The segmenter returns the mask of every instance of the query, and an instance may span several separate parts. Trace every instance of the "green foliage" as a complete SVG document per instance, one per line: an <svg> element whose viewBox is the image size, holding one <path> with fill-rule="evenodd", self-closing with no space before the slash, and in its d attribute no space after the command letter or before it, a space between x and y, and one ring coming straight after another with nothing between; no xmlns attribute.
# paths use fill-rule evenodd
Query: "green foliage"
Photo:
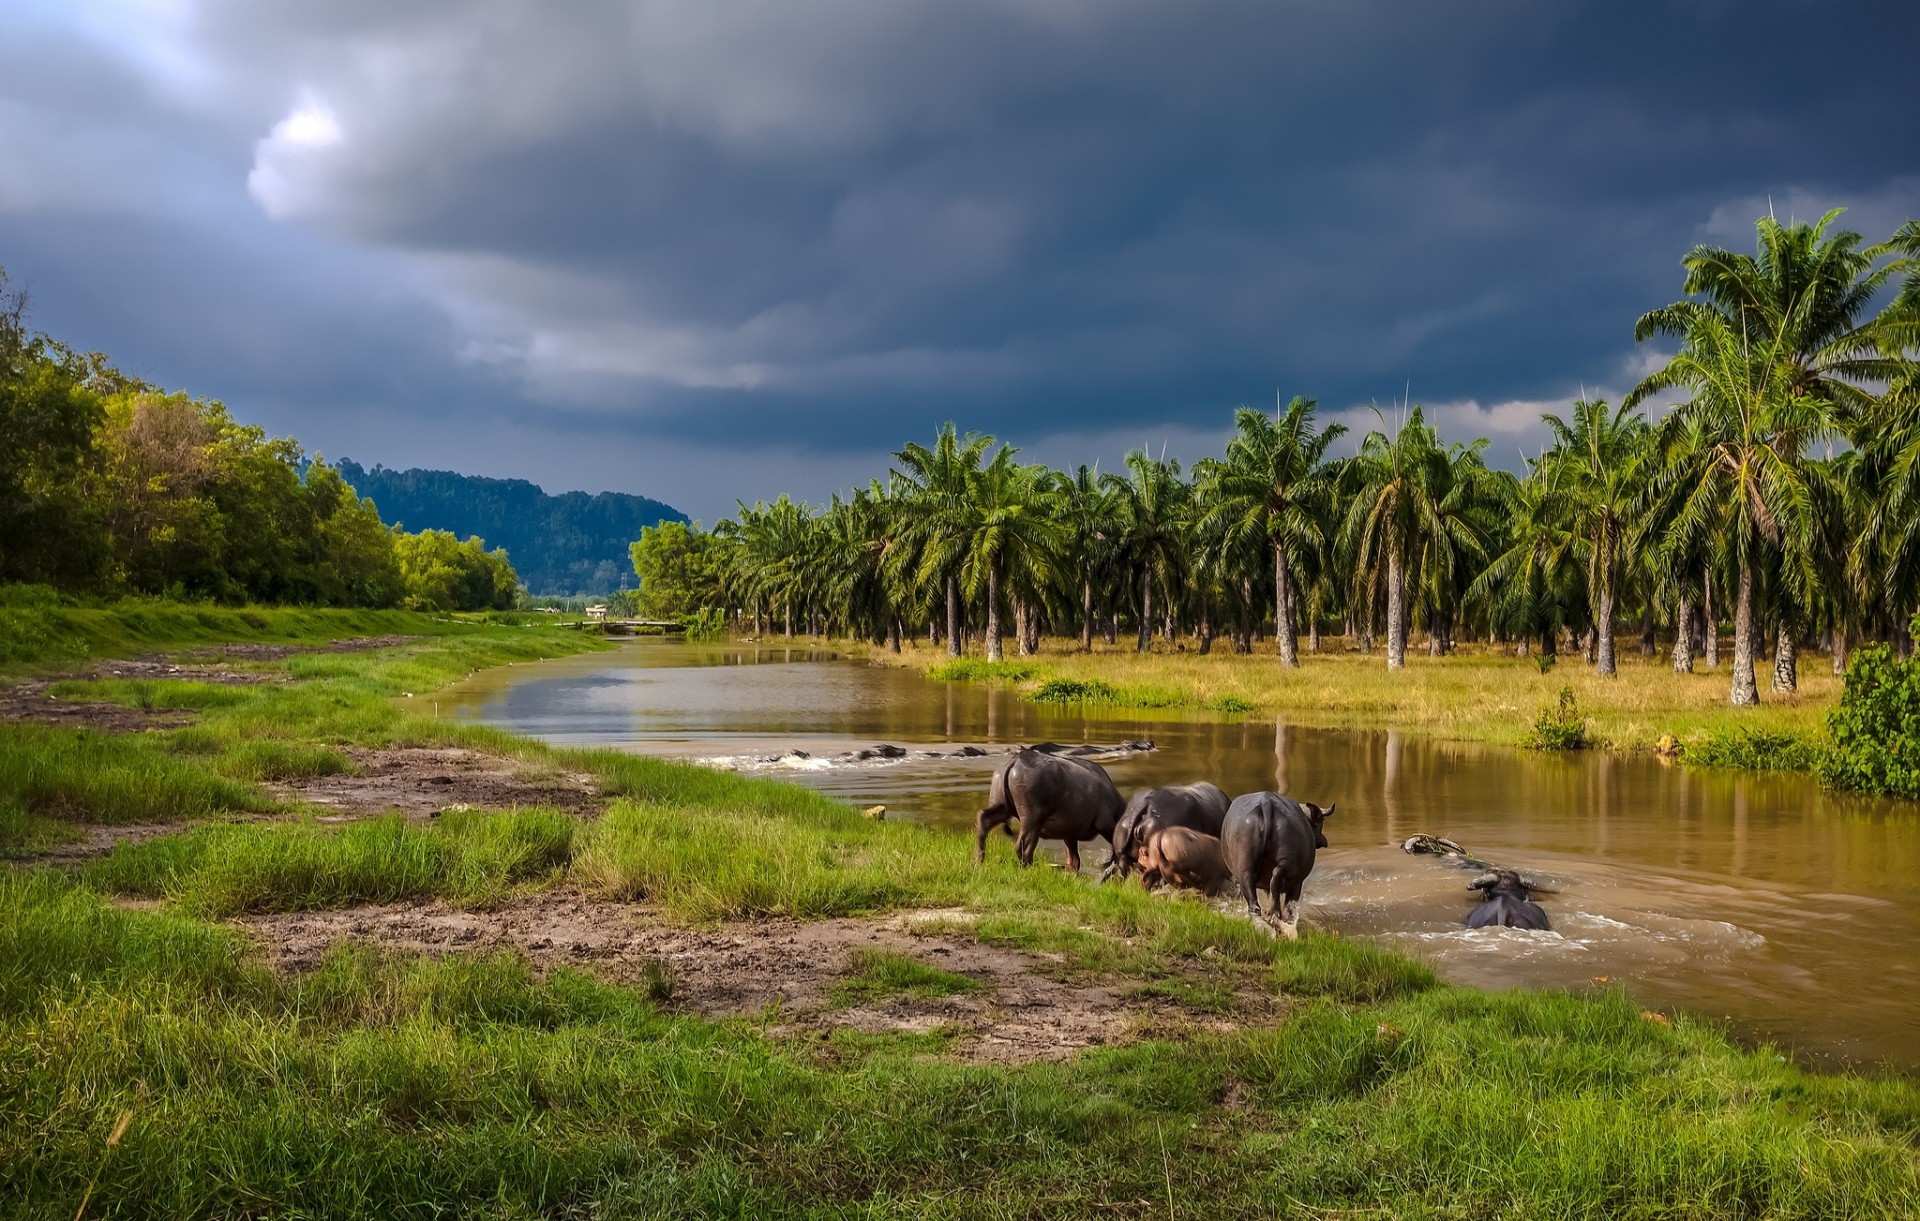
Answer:
<svg viewBox="0 0 1920 1221"><path fill-rule="evenodd" d="M1842 697L1827 719L1833 747L1819 763L1822 782L1837 788L1912 798L1920 797L1920 660L1900 661L1884 646L1858 649L1849 660Z"/></svg>
<svg viewBox="0 0 1920 1221"><path fill-rule="evenodd" d="M1761 771L1814 772L1824 770L1830 750L1829 744L1789 732L1770 732L1743 726L1715 730L1704 742L1686 744L1684 758L1693 764Z"/></svg>
<svg viewBox="0 0 1920 1221"><path fill-rule="evenodd" d="M448 531L428 530L412 535L403 534L393 537L406 608L423 611L511 610L519 594L518 579L504 550L487 551L484 542L475 536L461 541Z"/></svg>
<svg viewBox="0 0 1920 1221"><path fill-rule="evenodd" d="M1252 711L1258 706L1246 698L1229 693L1218 696L1207 702L1207 707L1215 711L1234 714Z"/></svg>
<svg viewBox="0 0 1920 1221"><path fill-rule="evenodd" d="M630 545L631 562L640 582L639 607L648 616L682 620L722 604L721 574L716 567L723 559L711 535L702 532L696 524L667 521L642 529L639 539Z"/></svg>
<svg viewBox="0 0 1920 1221"><path fill-rule="evenodd" d="M1533 732L1526 745L1532 749L1558 751L1585 749L1592 745L1585 720L1579 713L1574 692L1570 686L1565 686L1559 693L1555 706L1541 710L1535 721Z"/></svg>
<svg viewBox="0 0 1920 1221"><path fill-rule="evenodd" d="M1098 679L1083 680L1060 678L1048 679L1028 697L1034 702L1067 704L1076 703L1120 703L1120 692L1114 685Z"/></svg>
<svg viewBox="0 0 1920 1221"><path fill-rule="evenodd" d="M685 635L688 640L698 642L720 639L726 635L727 625L725 613L718 608L709 607L686 617L684 621Z"/></svg>
<svg viewBox="0 0 1920 1221"><path fill-rule="evenodd" d="M1030 679L1038 673L1038 665L1023 662L989 661L976 658L955 658L927 670L928 677L944 681L975 681L1016 683Z"/></svg>
<svg viewBox="0 0 1920 1221"><path fill-rule="evenodd" d="M880 949L863 949L852 954L849 974L832 988L833 1000L842 1005L869 1003L892 996L908 996L922 999L966 994L980 991L983 984L969 976L941 969L902 954Z"/></svg>

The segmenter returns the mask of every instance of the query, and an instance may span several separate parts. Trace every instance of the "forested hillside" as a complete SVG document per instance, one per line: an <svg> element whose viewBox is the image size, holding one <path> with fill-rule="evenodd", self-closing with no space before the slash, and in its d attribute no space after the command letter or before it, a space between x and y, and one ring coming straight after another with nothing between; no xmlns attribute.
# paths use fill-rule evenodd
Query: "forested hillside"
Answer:
<svg viewBox="0 0 1920 1221"><path fill-rule="evenodd" d="M607 492L592 495L577 491L551 495L527 480L478 477L440 470L367 468L347 459L339 464L340 473L359 494L374 501L384 522L414 530L441 529L463 537L477 535L506 550L530 593L563 595L604 592L634 583L628 547L644 528L666 521L685 522L688 517L668 505L642 496Z"/></svg>

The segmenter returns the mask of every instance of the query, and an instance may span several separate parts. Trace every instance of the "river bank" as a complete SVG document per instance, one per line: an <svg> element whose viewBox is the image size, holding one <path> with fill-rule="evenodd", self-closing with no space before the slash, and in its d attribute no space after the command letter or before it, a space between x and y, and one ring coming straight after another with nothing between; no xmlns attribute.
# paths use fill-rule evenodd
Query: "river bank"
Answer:
<svg viewBox="0 0 1920 1221"><path fill-rule="evenodd" d="M1467 645L1440 659L1410 651L1404 671L1388 672L1381 650L1365 655L1331 640L1323 653L1301 653L1301 666L1288 670L1270 650L1242 656L1223 650L1139 653L1126 643L1079 652L1077 642L1047 640L1038 654L991 664L971 656L954 661L943 648L912 641L898 654L871 648L875 663L915 668L935 680L1000 682L1012 685L1029 699L1130 708L1183 708L1281 717L1291 724L1329 728L1394 727L1450 740L1529 746L1540 714L1556 710L1562 689L1571 691L1591 747L1632 752L1677 747L1695 762L1807 771L1812 748L1826 740L1825 716L1840 696L1842 682L1824 656L1803 656L1797 692L1780 694L1764 690L1760 707L1740 709L1728 705L1729 661L1712 670L1697 661L1695 674L1676 674L1665 656L1643 657L1628 643L1619 650L1617 678L1600 678L1574 655L1543 670L1534 658L1515 658L1510 651ZM1751 748L1755 735L1766 749Z"/></svg>
<svg viewBox="0 0 1920 1221"><path fill-rule="evenodd" d="M68 678L45 696L191 718L135 730L11 723L0 736L0 806L88 832L139 824L141 838L8 871L0 885L0 1139L10 1169L0 1193L16 1211L94 1199L132 1213L428 1213L481 1210L649 1215L1081 1216L1103 1211L1246 1217L1363 1208L1399 1215L1889 1216L1920 1192L1920 1088L1904 1077L1812 1074L1683 1013L1644 1013L1618 990L1593 998L1448 987L1402 956L1325 934L1281 944L1205 905L994 860L981 869L951 831L864 819L845 804L803 789L615 751L569 749L419 715L420 698L477 669L590 648L576 634L470 624L433 638L267 656L175 657L180 674Z"/></svg>

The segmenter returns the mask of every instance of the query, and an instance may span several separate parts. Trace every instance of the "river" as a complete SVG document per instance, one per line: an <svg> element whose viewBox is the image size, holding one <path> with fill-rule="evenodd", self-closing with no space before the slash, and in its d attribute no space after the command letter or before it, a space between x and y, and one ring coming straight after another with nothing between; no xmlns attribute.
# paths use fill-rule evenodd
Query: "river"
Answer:
<svg viewBox="0 0 1920 1221"><path fill-rule="evenodd" d="M1302 904L1307 921L1384 941L1430 962L1447 979L1476 986L1625 987L1642 1003L1723 1017L1747 1036L1772 1040L1817 1063L1920 1068L1920 805L1825 793L1808 777L1735 773L1602 753L1545 756L1502 747L1440 741L1394 730L1324 730L1244 716L1035 706L1005 688L931 682L912 672L805 648L692 644L643 637L618 650L486 671L435 698L439 715L489 723L559 744L604 746L688 758L805 783L862 804L887 804L889 815L968 832L999 756L834 763L828 756L881 743L945 751L961 745L1153 739L1159 749L1108 765L1121 790L1208 778L1232 794L1270 787L1338 808ZM1469 872L1397 848L1417 832L1443 835L1556 891L1543 899L1555 931L1464 930ZM1010 853L1010 842L996 836L989 851Z"/></svg>

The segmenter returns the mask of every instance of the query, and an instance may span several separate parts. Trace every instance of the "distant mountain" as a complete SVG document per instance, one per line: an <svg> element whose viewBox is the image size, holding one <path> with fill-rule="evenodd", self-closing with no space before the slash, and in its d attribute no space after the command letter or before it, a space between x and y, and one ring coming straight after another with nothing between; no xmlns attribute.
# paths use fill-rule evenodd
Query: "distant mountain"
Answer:
<svg viewBox="0 0 1920 1221"><path fill-rule="evenodd" d="M577 491L551 496L531 481L480 477L430 469L391 470L378 465L370 470L346 459L337 464L342 477L361 495L373 499L384 522L411 530L436 529L483 538L488 547L503 547L530 593L546 595L598 594L636 584L628 546L646 526L689 519L671 506L642 496L609 492L592 495Z"/></svg>

